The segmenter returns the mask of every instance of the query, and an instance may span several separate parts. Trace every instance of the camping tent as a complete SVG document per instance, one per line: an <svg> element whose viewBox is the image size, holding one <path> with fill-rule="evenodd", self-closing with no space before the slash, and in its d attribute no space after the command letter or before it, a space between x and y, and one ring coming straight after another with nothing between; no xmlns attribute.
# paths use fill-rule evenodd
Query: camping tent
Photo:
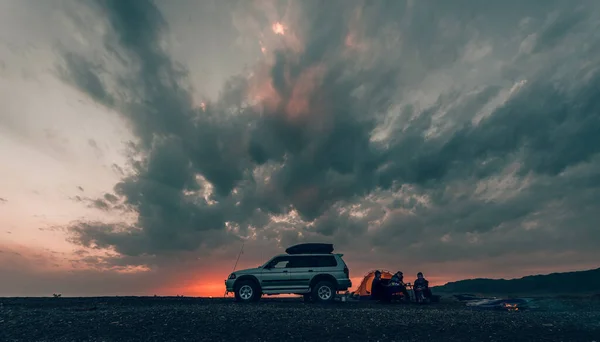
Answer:
<svg viewBox="0 0 600 342"><path fill-rule="evenodd" d="M370 297L371 293L371 287L375 274L375 270L372 270L365 275L362 281L357 289L352 293L352 297L364 298L365 299ZM392 279L393 273L389 271L380 269L382 279Z"/></svg>

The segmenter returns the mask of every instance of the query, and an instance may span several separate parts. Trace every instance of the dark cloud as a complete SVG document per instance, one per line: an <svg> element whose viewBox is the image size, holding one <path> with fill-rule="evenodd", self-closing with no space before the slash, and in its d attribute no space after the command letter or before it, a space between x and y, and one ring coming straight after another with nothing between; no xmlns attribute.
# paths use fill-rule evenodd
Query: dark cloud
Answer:
<svg viewBox="0 0 600 342"><path fill-rule="evenodd" d="M107 212L113 212L126 213L132 210L127 204L123 203L123 199L110 193L106 193L102 198L96 198L84 197L77 195L70 199L76 202L86 203L88 208L96 209Z"/></svg>
<svg viewBox="0 0 600 342"><path fill-rule="evenodd" d="M111 203L115 203L119 200L118 197L112 194L108 193L107 192L104 196L104 199L109 202Z"/></svg>
<svg viewBox="0 0 600 342"><path fill-rule="evenodd" d="M8 202L8 200L4 198L1 198L0 196L0 204L3 204Z"/></svg>
<svg viewBox="0 0 600 342"><path fill-rule="evenodd" d="M116 164L112 164L111 167L112 170L120 176L124 176L125 174L123 170L120 166Z"/></svg>
<svg viewBox="0 0 600 342"><path fill-rule="evenodd" d="M91 202L90 206L101 210L108 210L109 208L109 206L107 202L101 199L94 199L96 200L92 200L92 204Z"/></svg>
<svg viewBox="0 0 600 342"><path fill-rule="evenodd" d="M106 19L107 60L127 65L127 73L113 72L110 63L102 67L66 51L63 77L95 100L113 107L126 118L138 140L132 147L130 176L116 169L123 178L114 188L115 194L91 201L96 208L107 210L120 200L139 215L133 226L84 221L71 227L74 241L87 247L113 248L124 256L152 255L216 248L244 237L269 239L283 245L307 240L324 240L365 253L376 250L401 258L435 262L507 255L513 253L592 252L600 238L593 228L598 216L591 208L600 195L598 178L600 143L599 59L589 51L598 51L597 24L589 18L600 9L595 2L581 2L578 8L548 1L485 3L463 0L453 4L395 0L375 2L351 1L308 2L257 9L252 2L239 2L237 10L252 16L259 27L271 27L270 10L279 11L287 30L283 36L263 31L272 60L260 61L250 77L235 76L224 87L219 99L196 105L185 67L178 64L161 44L169 28L159 9L150 1L96 1L98 13ZM118 87L108 92L102 80L108 73ZM261 97L260 106L251 102Z"/></svg>
<svg viewBox="0 0 600 342"><path fill-rule="evenodd" d="M102 158L104 155L104 153L102 149L98 146L97 142L93 139L89 139L88 141L88 145L92 148L97 158Z"/></svg>
<svg viewBox="0 0 600 342"><path fill-rule="evenodd" d="M102 71L102 68L79 55L65 51L63 55L65 66L58 66L59 76L67 82L72 84L86 94L99 103L109 106L111 106L113 102L113 98L107 91L99 75Z"/></svg>

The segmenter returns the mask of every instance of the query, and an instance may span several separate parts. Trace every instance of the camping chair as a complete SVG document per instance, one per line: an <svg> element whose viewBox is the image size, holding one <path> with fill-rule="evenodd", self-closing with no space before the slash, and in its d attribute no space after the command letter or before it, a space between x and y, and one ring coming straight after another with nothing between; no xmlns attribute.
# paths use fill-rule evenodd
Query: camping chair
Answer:
<svg viewBox="0 0 600 342"><path fill-rule="evenodd" d="M418 294L417 296L417 291L413 288L412 294L415 298L415 302L418 303L427 303L431 301L434 301L432 300L434 299L425 297L419 298ZM424 296L423 292L422 294L421 292L421 296Z"/></svg>
<svg viewBox="0 0 600 342"><path fill-rule="evenodd" d="M405 283L405 287L407 290L409 297L407 299L409 302L414 300L413 295L413 285L410 283ZM392 294L392 300L400 300L405 295L401 292L397 292Z"/></svg>

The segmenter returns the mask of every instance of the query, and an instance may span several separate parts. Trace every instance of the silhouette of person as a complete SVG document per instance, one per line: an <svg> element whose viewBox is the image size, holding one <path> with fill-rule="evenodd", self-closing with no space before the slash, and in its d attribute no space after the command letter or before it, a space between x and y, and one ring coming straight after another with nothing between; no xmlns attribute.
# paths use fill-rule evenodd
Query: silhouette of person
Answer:
<svg viewBox="0 0 600 342"><path fill-rule="evenodd" d="M376 270L374 276L371 286L371 299L373 299L377 300L382 298L383 292L383 286L381 276L381 272L378 270Z"/></svg>
<svg viewBox="0 0 600 342"><path fill-rule="evenodd" d="M413 288L415 292L415 296L418 303L421 299L420 294L422 294L424 299L431 299L432 295L431 291L429 287L429 282L424 277L422 272L418 272L417 277L417 278L414 283Z"/></svg>
<svg viewBox="0 0 600 342"><path fill-rule="evenodd" d="M409 301L410 301L410 296L407 289L406 290L406 285L403 280L403 274L400 270L394 274L390 280L388 288L388 291L391 297L392 294L401 292L404 296L404 300Z"/></svg>

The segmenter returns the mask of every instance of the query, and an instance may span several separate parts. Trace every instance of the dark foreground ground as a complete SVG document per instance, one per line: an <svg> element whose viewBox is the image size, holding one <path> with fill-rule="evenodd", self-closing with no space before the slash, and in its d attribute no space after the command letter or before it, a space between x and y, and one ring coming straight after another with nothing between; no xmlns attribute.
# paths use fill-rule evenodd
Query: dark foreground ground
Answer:
<svg viewBox="0 0 600 342"><path fill-rule="evenodd" d="M382 304L359 302L340 302L325 306L304 303L296 299L265 299L258 303L246 305L234 303L231 299L166 298L139 297L112 297L108 298L0 298L0 341L255 341L476 341L600 341L600 299L570 299L541 301L538 310L513 312L485 311L469 308L462 303L441 302L424 306L413 304Z"/></svg>

